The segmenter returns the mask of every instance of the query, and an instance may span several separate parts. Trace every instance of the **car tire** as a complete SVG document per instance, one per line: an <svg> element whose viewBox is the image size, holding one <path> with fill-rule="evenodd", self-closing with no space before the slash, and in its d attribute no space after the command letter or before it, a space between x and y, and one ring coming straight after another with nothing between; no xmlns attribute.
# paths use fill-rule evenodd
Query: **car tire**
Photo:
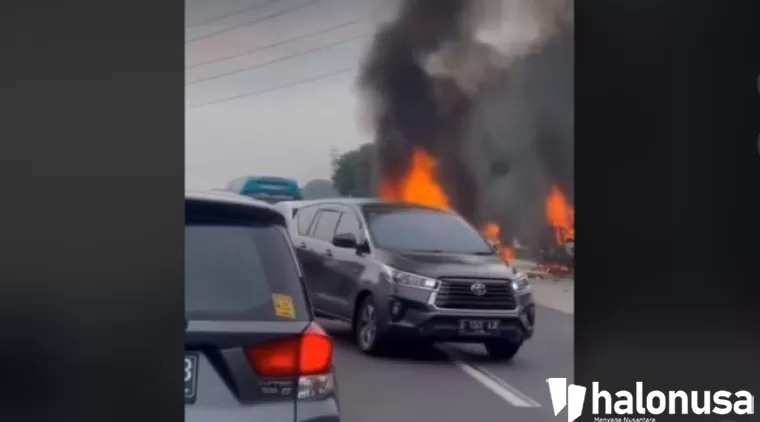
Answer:
<svg viewBox="0 0 760 422"><path fill-rule="evenodd" d="M491 359L502 361L507 361L512 359L519 351L523 343L522 341L515 342L513 341L502 340L487 342L484 345L488 354Z"/></svg>
<svg viewBox="0 0 760 422"><path fill-rule="evenodd" d="M353 328L355 340L359 348L363 353L371 355L381 355L387 352L389 340L387 329L378 312L378 308L372 295L364 298L357 309L357 312L353 322Z"/></svg>

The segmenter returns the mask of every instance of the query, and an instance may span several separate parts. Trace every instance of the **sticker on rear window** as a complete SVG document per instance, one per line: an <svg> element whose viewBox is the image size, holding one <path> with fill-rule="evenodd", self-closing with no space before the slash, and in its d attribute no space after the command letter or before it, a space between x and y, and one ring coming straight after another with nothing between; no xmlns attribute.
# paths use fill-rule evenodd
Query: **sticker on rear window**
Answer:
<svg viewBox="0 0 760 422"><path fill-rule="evenodd" d="M295 307L291 296L278 294L272 294L275 312L275 316L282 318L295 319L296 317Z"/></svg>

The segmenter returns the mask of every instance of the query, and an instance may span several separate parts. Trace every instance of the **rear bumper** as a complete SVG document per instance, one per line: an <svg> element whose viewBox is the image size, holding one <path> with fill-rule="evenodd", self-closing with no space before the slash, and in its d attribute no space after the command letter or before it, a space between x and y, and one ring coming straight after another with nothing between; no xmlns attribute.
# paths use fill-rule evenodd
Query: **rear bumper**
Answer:
<svg viewBox="0 0 760 422"><path fill-rule="evenodd" d="M287 401L275 404L269 403L260 405L227 407L220 407L185 405L185 422L248 422L255 421L278 422L340 422L340 416L337 401L333 396L322 400L293 402Z"/></svg>
<svg viewBox="0 0 760 422"><path fill-rule="evenodd" d="M301 401L297 402L296 409L296 422L340 422L340 417L338 403L334 397L332 398L315 401Z"/></svg>
<svg viewBox="0 0 760 422"><path fill-rule="evenodd" d="M459 342L480 343L485 341L502 339L512 342L520 342L530 339L533 335L535 324L535 306L531 293L518 295L517 306L514 310L484 310L442 309L434 306L434 296L424 302L411 299L404 295L391 295L388 311L388 329L390 333L397 336L422 339L434 342ZM458 327L461 319L498 320L501 328L495 336L460 335Z"/></svg>

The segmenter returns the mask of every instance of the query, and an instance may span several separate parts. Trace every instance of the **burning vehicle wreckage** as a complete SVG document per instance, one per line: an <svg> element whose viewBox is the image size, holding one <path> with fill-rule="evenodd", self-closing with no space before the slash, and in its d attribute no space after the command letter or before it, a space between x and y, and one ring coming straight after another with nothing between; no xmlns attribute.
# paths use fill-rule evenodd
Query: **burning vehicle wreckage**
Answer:
<svg viewBox="0 0 760 422"><path fill-rule="evenodd" d="M378 29L357 81L364 98L376 142L378 193L382 198L420 203L455 211L476 225L499 248L504 259L511 263L518 257L540 262L540 269L550 273L572 273L574 252L573 125L573 0L401 0L394 18Z"/></svg>

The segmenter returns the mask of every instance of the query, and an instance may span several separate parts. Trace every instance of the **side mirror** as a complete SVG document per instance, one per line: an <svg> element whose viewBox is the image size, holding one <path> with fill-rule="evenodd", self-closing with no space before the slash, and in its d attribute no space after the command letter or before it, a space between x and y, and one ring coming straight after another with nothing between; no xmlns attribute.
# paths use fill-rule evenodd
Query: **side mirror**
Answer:
<svg viewBox="0 0 760 422"><path fill-rule="evenodd" d="M357 238L351 233L343 233L335 236L332 241L332 244L337 247L344 248L357 248L358 244Z"/></svg>
<svg viewBox="0 0 760 422"><path fill-rule="evenodd" d="M357 245L357 254L362 255L369 254L370 252L370 247L368 242L366 239Z"/></svg>

